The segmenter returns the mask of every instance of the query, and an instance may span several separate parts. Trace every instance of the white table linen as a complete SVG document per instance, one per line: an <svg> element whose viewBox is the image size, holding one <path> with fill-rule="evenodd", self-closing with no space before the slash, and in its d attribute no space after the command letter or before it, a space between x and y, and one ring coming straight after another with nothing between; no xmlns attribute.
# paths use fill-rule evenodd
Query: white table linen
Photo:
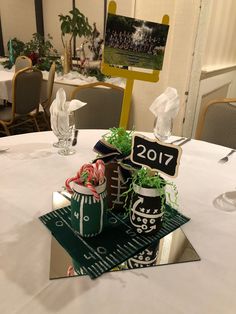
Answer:
<svg viewBox="0 0 236 314"><path fill-rule="evenodd" d="M63 86L63 85L74 86L84 85L90 83L97 82L97 81L96 77L86 77L82 75L75 71L71 71L70 73L64 75L58 74L56 72L55 76L54 83L57 83ZM12 102L12 80L15 73L13 67L11 70L7 70L2 68L0 68L0 100L3 99ZM125 80L121 78L117 77L112 77L105 80L108 83L110 83L124 88L125 84ZM46 85L42 88L42 92L41 99L45 101L46 95ZM49 72L47 71L42 71L43 75L43 80L46 81L48 80Z"/></svg>
<svg viewBox="0 0 236 314"><path fill-rule="evenodd" d="M77 154L70 156L60 156L52 145L56 138L51 132L34 133L1 138L0 146L8 146L9 150L0 154L1 183L0 204L0 314L18 313L27 314L38 313L123 314L154 314L234 314L236 310L236 212L229 213L218 210L212 204L214 198L225 191L234 190L236 186L236 155L231 156L230 161L223 165L216 162L228 152L229 148L194 140L184 144L178 177L173 180L178 186L180 210L192 220L183 226L183 230L202 259L198 262L194 262L126 271L107 273L93 281L87 276L53 280L49 280L49 271L51 234L37 218L50 211L52 206L52 192L60 190L66 178L73 176L81 165L90 161L95 157L92 147L105 131L101 130L81 130L78 137Z"/></svg>
<svg viewBox="0 0 236 314"><path fill-rule="evenodd" d="M0 70L0 99L7 100L10 102L12 101L12 81L14 74L14 72L10 71Z"/></svg>
<svg viewBox="0 0 236 314"><path fill-rule="evenodd" d="M97 78L94 76L85 76L81 74L76 71L72 71L67 74L57 73L55 75L55 83L58 83L68 85L76 86L83 85L91 83L98 82ZM125 85L125 79L123 79L119 77L106 77L105 82L116 85L122 87L126 86ZM47 80L48 78L48 73L50 72L44 71L43 72L43 78Z"/></svg>

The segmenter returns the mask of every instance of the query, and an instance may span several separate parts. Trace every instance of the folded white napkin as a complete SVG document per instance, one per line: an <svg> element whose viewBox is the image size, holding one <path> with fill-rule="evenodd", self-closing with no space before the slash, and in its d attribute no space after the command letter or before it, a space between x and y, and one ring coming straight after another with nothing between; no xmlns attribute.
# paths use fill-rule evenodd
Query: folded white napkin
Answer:
<svg viewBox="0 0 236 314"><path fill-rule="evenodd" d="M51 127L53 131L56 136L61 137L69 130L69 117L70 113L74 111L83 107L83 106L87 104L76 99L74 99L70 101L66 101L66 94L63 88L61 88L56 92L56 97L52 103L50 107L50 111Z"/></svg>
<svg viewBox="0 0 236 314"><path fill-rule="evenodd" d="M154 135L162 140L164 140L170 136L171 134L173 120L176 116L179 110L179 105L180 103L178 94L176 89L169 87L165 90L166 91L157 97L149 108L149 109L156 117L156 119L154 125Z"/></svg>

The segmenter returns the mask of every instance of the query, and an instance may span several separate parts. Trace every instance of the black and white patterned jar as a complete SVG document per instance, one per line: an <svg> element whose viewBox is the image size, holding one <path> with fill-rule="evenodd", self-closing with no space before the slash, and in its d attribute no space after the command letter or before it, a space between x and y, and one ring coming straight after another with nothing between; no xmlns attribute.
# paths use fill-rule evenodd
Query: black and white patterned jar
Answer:
<svg viewBox="0 0 236 314"><path fill-rule="evenodd" d="M134 192L130 214L130 221L132 225L136 230L137 233L142 234L150 235L155 233L161 228L163 216L162 205L162 198L165 198L165 195L161 195L157 188L144 188L135 184L133 186Z"/></svg>
<svg viewBox="0 0 236 314"><path fill-rule="evenodd" d="M157 265L157 260L159 249L159 240L158 242L151 245L143 251L139 253L131 258L127 260L127 267L130 269L148 267Z"/></svg>

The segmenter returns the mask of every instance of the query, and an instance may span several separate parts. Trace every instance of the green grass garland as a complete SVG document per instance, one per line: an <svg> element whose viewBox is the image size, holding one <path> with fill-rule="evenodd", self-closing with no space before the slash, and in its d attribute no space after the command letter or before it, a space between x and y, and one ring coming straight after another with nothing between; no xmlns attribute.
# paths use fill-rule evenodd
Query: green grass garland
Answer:
<svg viewBox="0 0 236 314"><path fill-rule="evenodd" d="M163 178L156 172L150 171L147 167L143 167L140 169L133 171L132 180L128 190L121 195L126 196L125 203L125 208L127 211L127 215L130 211L132 206L134 191L134 186L135 184L144 188L154 188L158 190L161 200L161 209L164 213L164 221L173 218L176 214L176 209L174 209L178 207L177 201L178 193L177 188L175 184ZM166 187L168 186L172 189L174 193L173 198L170 192L166 192ZM166 206L166 203L170 205L171 206Z"/></svg>
<svg viewBox="0 0 236 314"><path fill-rule="evenodd" d="M118 149L126 156L127 156L131 153L132 137L133 130L131 131L127 131L123 128L115 128L115 127L109 129L109 133L105 134L103 137L104 140Z"/></svg>

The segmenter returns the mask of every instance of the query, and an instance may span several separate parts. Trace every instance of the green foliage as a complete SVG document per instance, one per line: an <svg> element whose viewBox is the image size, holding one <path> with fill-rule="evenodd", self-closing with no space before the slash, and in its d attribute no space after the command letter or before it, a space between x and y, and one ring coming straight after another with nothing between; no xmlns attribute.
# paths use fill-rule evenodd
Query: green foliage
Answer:
<svg viewBox="0 0 236 314"><path fill-rule="evenodd" d="M133 183L134 183L139 186L146 188L155 188L159 190L159 191L163 189L166 185L166 180L161 177L158 173L154 173L152 172L148 169L144 167L133 172Z"/></svg>
<svg viewBox="0 0 236 314"><path fill-rule="evenodd" d="M0 63L6 68L11 69L12 65L14 64L15 60L18 56L23 54L25 44L24 42L20 40L15 37L11 39L11 44L12 48L11 53L10 52L10 39L7 43L7 47L10 54L13 54L12 55L12 60L11 57L10 59Z"/></svg>
<svg viewBox="0 0 236 314"><path fill-rule="evenodd" d="M51 41L53 38L48 33L47 37L43 37L42 35L38 33L35 33L31 36L33 37L30 41L25 43L23 51L24 56L25 55L29 55L33 52L38 54L39 57L45 57L51 55L55 55L57 54L57 50L53 48Z"/></svg>
<svg viewBox="0 0 236 314"><path fill-rule="evenodd" d="M80 176L80 181L84 183L84 186L88 181L88 177L89 175L87 171L83 171Z"/></svg>
<svg viewBox="0 0 236 314"><path fill-rule="evenodd" d="M123 128L115 128L115 127L109 129L109 133L105 134L103 138L110 144L114 146L121 151L124 156L128 156L130 153L131 152L132 136L133 131L127 131Z"/></svg>
<svg viewBox="0 0 236 314"><path fill-rule="evenodd" d="M92 68L86 67L82 72L83 75L88 76L92 76L96 77L98 81L105 81L105 79L109 76L104 75L100 70L99 68Z"/></svg>
<svg viewBox="0 0 236 314"><path fill-rule="evenodd" d="M56 72L62 72L63 68L60 59L55 57L56 58L50 57L41 57L37 62L37 64L35 65L39 70L44 71L49 71L53 61L55 62L56 68Z"/></svg>
<svg viewBox="0 0 236 314"><path fill-rule="evenodd" d="M20 40L15 37L12 39L11 40L13 53L14 61L19 55L23 54L24 48L25 45L23 41ZM7 46L9 52L10 50L10 39L7 43Z"/></svg>
<svg viewBox="0 0 236 314"><path fill-rule="evenodd" d="M132 169L132 181L129 187L128 191L124 192L121 196L126 196L125 207L128 212L132 205L132 201L134 193L134 185L136 185L145 188L153 188L157 189L161 199L161 205L162 203L161 209L164 213L164 217L171 218L176 212L176 210L170 207L178 207L177 200L178 193L177 188L175 184L161 177L157 172L153 172L145 167L143 167L139 169ZM174 192L172 197L170 192L167 191L168 186ZM166 206L166 201L169 205L171 206Z"/></svg>
<svg viewBox="0 0 236 314"><path fill-rule="evenodd" d="M163 51L159 50L157 54L158 55L149 55L147 59L147 57L145 53L139 52L135 52L134 51L133 56L137 57L137 61L135 58L135 66L143 68L160 69L161 69L163 63L164 55ZM105 51L104 52L104 59L105 63L117 65L129 66L131 63L130 59L130 53L128 52L120 54L123 50L116 48L110 47L106 47Z"/></svg>
<svg viewBox="0 0 236 314"><path fill-rule="evenodd" d="M71 15L65 15L59 14L59 19L61 23L61 28L62 36L65 36L66 34L70 34L72 38L78 36L80 37L85 36L85 37L91 35L92 31L92 27L90 25L88 21L88 18L83 15L79 10L78 8L75 8L68 13Z"/></svg>
<svg viewBox="0 0 236 314"><path fill-rule="evenodd" d="M56 71L62 71L62 67L61 62L58 56L57 50L53 48L53 45L51 41L53 39L49 33L46 38L38 33L34 33L31 40L25 43L22 41L16 38L11 39L14 61L18 56L23 55L27 56L31 59L34 66L39 69L49 71L52 63L54 60L56 64ZM8 60L2 63L5 68L11 68L12 66L11 62ZM10 40L7 44L9 51L10 45Z"/></svg>

